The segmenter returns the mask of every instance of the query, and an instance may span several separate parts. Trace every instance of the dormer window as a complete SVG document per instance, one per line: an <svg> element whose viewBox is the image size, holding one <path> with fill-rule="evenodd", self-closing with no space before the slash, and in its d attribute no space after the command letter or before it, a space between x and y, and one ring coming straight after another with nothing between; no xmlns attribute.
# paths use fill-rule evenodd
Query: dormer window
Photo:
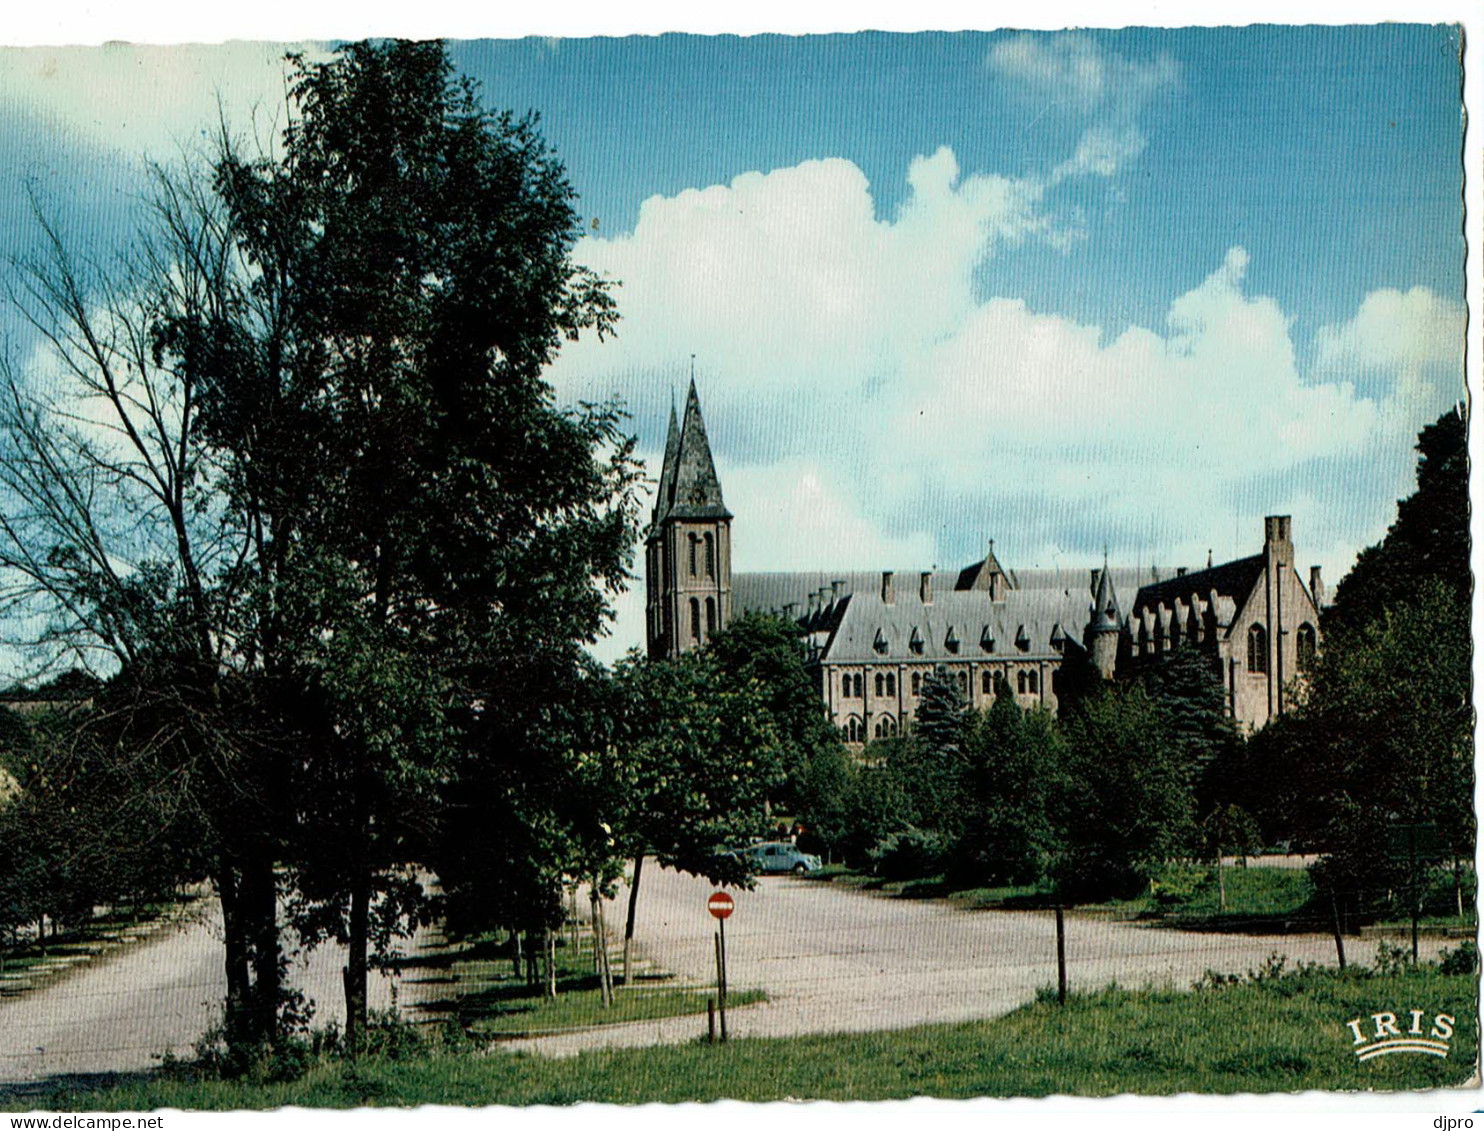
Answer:
<svg viewBox="0 0 1484 1131"><path fill-rule="evenodd" d="M1024 625L1019 625L1017 631L1015 641L1016 648L1022 652L1028 652L1030 647L1030 641Z"/></svg>
<svg viewBox="0 0 1484 1131"><path fill-rule="evenodd" d="M888 642L883 630L878 627L873 643L874 650L879 654L883 655L887 654L889 649Z"/></svg>
<svg viewBox="0 0 1484 1131"><path fill-rule="evenodd" d="M960 641L953 626L950 625L945 638L944 645L947 651L953 654L958 654L960 647Z"/></svg>
<svg viewBox="0 0 1484 1131"><path fill-rule="evenodd" d="M922 655L924 648L924 641L918 627L914 625L909 642L909 648L912 653Z"/></svg>
<svg viewBox="0 0 1484 1131"><path fill-rule="evenodd" d="M986 624L982 629L980 639L980 646L983 651L987 653L993 653L995 650L995 639L992 628Z"/></svg>
<svg viewBox="0 0 1484 1131"><path fill-rule="evenodd" d="M1050 645L1053 650L1060 653L1064 647L1066 638L1059 623L1057 623L1053 628L1050 638Z"/></svg>

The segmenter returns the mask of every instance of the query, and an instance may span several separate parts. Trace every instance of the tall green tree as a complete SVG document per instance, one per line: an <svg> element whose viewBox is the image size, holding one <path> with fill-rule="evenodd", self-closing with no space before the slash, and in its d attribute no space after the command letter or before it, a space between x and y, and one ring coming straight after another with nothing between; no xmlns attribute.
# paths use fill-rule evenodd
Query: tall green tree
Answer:
<svg viewBox="0 0 1484 1131"><path fill-rule="evenodd" d="M575 667L609 611L605 597L624 580L634 529L632 448L612 407L560 410L542 374L563 341L586 329L606 334L616 317L607 286L570 259L579 230L574 190L531 119L489 113L437 43L378 42L349 45L323 64L294 60L289 87L290 118L279 154L251 158L229 145L216 166L216 185L240 250L253 269L250 293L263 317L172 324L171 346L211 375L203 411L226 460L236 500L260 532L247 567L262 598L253 631L306 750L295 762L300 796L314 798L309 822L338 827L332 846L311 832L295 841L300 882L321 897L313 935L332 930L351 946L346 982L349 1044L356 1047L365 1013L366 966L373 904L391 895L400 865L432 855L429 812L453 768L439 763L462 702L504 703L520 665ZM489 740L489 727L477 722L466 733L475 744ZM536 705L552 694L521 680Z"/></svg>
<svg viewBox="0 0 1484 1131"><path fill-rule="evenodd" d="M1191 768L1185 752L1174 739L1159 708L1142 687L1132 684L1091 700L1066 725L1066 770L1055 808L1060 848L1051 870L1061 895L1075 901L1136 892L1152 868L1167 858L1188 853L1194 846L1196 810Z"/></svg>
<svg viewBox="0 0 1484 1131"><path fill-rule="evenodd" d="M1326 611L1323 626L1327 636L1355 631L1383 616L1385 611L1414 599L1428 580L1436 580L1465 603L1473 589L1470 569L1468 423L1461 405L1420 430L1416 447L1418 455L1415 492L1398 503L1397 516L1382 541L1361 551L1353 568L1336 587L1333 606Z"/></svg>
<svg viewBox="0 0 1484 1131"><path fill-rule="evenodd" d="M1016 705L1007 687L977 719L968 736L962 799L962 828L950 858L953 877L960 882L982 884L1029 884L1045 876L1059 846L1053 801L1063 790L1064 741L1054 719L1041 707L1026 712Z"/></svg>

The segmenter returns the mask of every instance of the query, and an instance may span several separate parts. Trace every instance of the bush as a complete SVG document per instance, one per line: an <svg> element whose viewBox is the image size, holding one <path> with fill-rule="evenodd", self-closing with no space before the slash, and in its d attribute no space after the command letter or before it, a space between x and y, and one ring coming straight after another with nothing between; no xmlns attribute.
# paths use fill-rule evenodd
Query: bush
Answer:
<svg viewBox="0 0 1484 1131"><path fill-rule="evenodd" d="M1439 968L1442 973L1448 975L1472 975L1478 970L1478 950L1474 940L1465 940L1457 948L1445 949L1439 957Z"/></svg>
<svg viewBox="0 0 1484 1131"><path fill-rule="evenodd" d="M898 833L891 834L879 842L869 855L878 874L888 879L913 879L935 874L942 870L948 847L944 837L937 832L915 828L909 828Z"/></svg>

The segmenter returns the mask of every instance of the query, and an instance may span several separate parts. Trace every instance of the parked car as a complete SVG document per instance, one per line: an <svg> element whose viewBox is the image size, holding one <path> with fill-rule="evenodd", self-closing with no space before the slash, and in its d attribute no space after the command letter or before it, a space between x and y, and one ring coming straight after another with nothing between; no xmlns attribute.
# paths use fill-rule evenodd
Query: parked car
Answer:
<svg viewBox="0 0 1484 1131"><path fill-rule="evenodd" d="M764 842L734 850L734 854L743 860L754 874L765 874L790 872L800 875L820 869L822 863L819 856L799 851L795 845L785 842Z"/></svg>

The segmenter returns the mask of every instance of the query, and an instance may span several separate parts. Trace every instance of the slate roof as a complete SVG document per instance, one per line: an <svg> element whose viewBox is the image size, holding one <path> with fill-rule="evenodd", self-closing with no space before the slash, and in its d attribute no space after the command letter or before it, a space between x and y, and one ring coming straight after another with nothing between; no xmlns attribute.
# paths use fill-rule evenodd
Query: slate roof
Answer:
<svg viewBox="0 0 1484 1131"><path fill-rule="evenodd" d="M1219 598L1228 598L1238 607L1246 600L1264 569L1264 554L1258 554L1142 586L1138 591L1131 610L1135 613L1164 604L1172 606L1177 600L1189 605L1193 596L1209 602L1211 591L1215 591Z"/></svg>
<svg viewBox="0 0 1484 1131"><path fill-rule="evenodd" d="M1079 648L1094 609L1089 570L1028 570L1006 573L1012 586L997 603L990 600L987 590L973 587L981 572L977 565L960 570L942 570L932 573L933 601L925 605L920 598L920 571L895 571L893 604L881 601L881 571L806 571L787 573L734 573L732 591L733 609L783 613L786 607L815 636L825 662L870 663L886 661L943 662L996 658L1054 658L1060 654L1051 644L1057 630ZM1115 606L1117 585L1133 591L1146 571L1110 568L1105 575ZM826 591L810 617L808 595ZM922 641L921 654L910 649L914 629ZM841 582L839 601L833 600L832 582ZM1125 623L1126 610L1116 607L1117 624ZM878 634L887 646L884 656L877 648ZM1029 645L1024 652L1015 645L1020 636ZM950 632L958 640L957 652L950 647Z"/></svg>
<svg viewBox="0 0 1484 1131"><path fill-rule="evenodd" d="M699 520L731 519L731 514L726 509L710 449L695 383L693 378L690 384L682 423L677 437L673 411L653 520L656 525L667 518Z"/></svg>

